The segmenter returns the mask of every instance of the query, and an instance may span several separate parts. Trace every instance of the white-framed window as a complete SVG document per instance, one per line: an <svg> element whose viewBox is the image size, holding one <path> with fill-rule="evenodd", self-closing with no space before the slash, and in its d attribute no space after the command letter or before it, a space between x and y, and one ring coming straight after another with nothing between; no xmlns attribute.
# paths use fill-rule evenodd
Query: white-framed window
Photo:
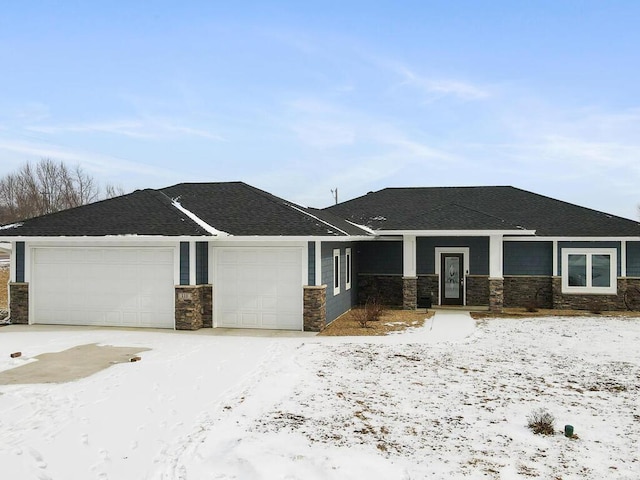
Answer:
<svg viewBox="0 0 640 480"><path fill-rule="evenodd" d="M615 248L564 248L562 252L562 293L617 294L617 252Z"/></svg>
<svg viewBox="0 0 640 480"><path fill-rule="evenodd" d="M345 290L349 290L351 288L352 276L351 253L351 248L346 248L345 255Z"/></svg>
<svg viewBox="0 0 640 480"><path fill-rule="evenodd" d="M340 292L340 249L334 249L333 252L333 291L334 295L338 295Z"/></svg>

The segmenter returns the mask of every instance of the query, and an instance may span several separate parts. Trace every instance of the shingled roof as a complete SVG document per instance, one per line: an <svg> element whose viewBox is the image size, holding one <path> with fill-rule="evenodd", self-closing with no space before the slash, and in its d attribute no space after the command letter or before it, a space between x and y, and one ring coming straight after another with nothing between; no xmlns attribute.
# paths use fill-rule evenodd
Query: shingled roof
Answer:
<svg viewBox="0 0 640 480"><path fill-rule="evenodd" d="M351 224L329 212L303 207L241 182L222 182L218 183L182 183L159 190L164 194L177 201L185 208L216 229L233 235L252 236L327 236L368 235L366 231Z"/></svg>
<svg viewBox="0 0 640 480"><path fill-rule="evenodd" d="M0 237L141 235L174 236L210 236L219 233L237 236L360 236L370 234L366 231L329 212L300 206L241 182L225 182L221 183L183 183L158 190L149 189L136 191L130 194L18 222L10 226L0 227Z"/></svg>
<svg viewBox="0 0 640 480"><path fill-rule="evenodd" d="M174 236L187 235L191 236L210 235L206 230L198 225L186 215L174 207L170 199L160 192L149 188L118 197L18 222L8 227L0 227L0 237L21 236L89 236L124 235L159 235Z"/></svg>
<svg viewBox="0 0 640 480"><path fill-rule="evenodd" d="M388 188L359 197L325 209L352 222L382 231L389 230L535 230L538 236L640 236L640 224L634 221L586 208L509 186L490 186L486 187L436 187L414 188Z"/></svg>

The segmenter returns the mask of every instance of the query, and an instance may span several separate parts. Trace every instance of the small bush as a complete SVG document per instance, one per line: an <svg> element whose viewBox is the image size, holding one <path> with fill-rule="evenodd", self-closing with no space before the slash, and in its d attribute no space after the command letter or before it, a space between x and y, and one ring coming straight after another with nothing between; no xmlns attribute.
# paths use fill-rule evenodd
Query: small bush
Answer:
<svg viewBox="0 0 640 480"><path fill-rule="evenodd" d="M378 321L383 314L384 308L377 298L374 297L368 301L365 307L368 311L370 317L370 321Z"/></svg>
<svg viewBox="0 0 640 480"><path fill-rule="evenodd" d="M382 314L384 309L377 299L373 298L373 299L368 300L366 304L362 307L355 309L353 315L355 319L362 328L367 328L369 323L369 322L378 321Z"/></svg>
<svg viewBox="0 0 640 480"><path fill-rule="evenodd" d="M525 311L533 313L538 312L538 309L537 304L535 300L531 300L525 304Z"/></svg>
<svg viewBox="0 0 640 480"><path fill-rule="evenodd" d="M369 320L365 305L354 309L352 314L355 321L363 328L367 328Z"/></svg>
<svg viewBox="0 0 640 480"><path fill-rule="evenodd" d="M550 435L554 434L554 425L555 419L553 415L544 408L541 408L531 413L527 418L528 422L527 426L532 430L534 434Z"/></svg>

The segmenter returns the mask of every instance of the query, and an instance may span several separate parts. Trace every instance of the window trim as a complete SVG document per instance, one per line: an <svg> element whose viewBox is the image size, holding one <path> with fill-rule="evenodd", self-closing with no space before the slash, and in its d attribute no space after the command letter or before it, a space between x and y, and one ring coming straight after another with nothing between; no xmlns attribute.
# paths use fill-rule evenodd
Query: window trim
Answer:
<svg viewBox="0 0 640 480"><path fill-rule="evenodd" d="M340 294L340 283L341 279L340 272L340 249L333 249L333 292L334 296Z"/></svg>
<svg viewBox="0 0 640 480"><path fill-rule="evenodd" d="M352 281L352 267L351 248L346 248L345 253L345 290L351 289Z"/></svg>
<svg viewBox="0 0 640 480"><path fill-rule="evenodd" d="M617 294L617 248L562 248L562 293L569 294L590 294L613 295ZM595 255L606 255L610 256L610 286L606 287L597 287L592 286L592 257ZM586 265L587 271L586 286L569 286L569 267L568 263L569 255L586 255Z"/></svg>

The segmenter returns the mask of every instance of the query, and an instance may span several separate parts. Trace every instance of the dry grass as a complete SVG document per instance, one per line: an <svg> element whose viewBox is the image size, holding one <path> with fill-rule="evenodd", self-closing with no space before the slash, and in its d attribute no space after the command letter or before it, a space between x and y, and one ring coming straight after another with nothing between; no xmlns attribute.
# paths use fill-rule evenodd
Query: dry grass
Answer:
<svg viewBox="0 0 640 480"><path fill-rule="evenodd" d="M8 288L7 286L9 278L9 268L0 267L0 309L7 309L8 303Z"/></svg>
<svg viewBox="0 0 640 480"><path fill-rule="evenodd" d="M505 308L502 313L496 313L487 311L477 312L470 312L473 319L498 318L523 318L528 317L573 316L581 316L594 317L594 312L586 310L574 310L552 309L540 309L535 312L530 312L525 308ZM599 315L603 316L624 317L638 317L640 314L639 312L625 311L602 311Z"/></svg>
<svg viewBox="0 0 640 480"><path fill-rule="evenodd" d="M379 320L374 322L369 322L366 328L361 327L356 318L358 309L354 309L339 317L330 324L318 335L322 336L381 336L393 332L401 331L411 327L419 327L423 325L425 320L433 316L434 312L423 309L413 310L388 309L384 310Z"/></svg>

